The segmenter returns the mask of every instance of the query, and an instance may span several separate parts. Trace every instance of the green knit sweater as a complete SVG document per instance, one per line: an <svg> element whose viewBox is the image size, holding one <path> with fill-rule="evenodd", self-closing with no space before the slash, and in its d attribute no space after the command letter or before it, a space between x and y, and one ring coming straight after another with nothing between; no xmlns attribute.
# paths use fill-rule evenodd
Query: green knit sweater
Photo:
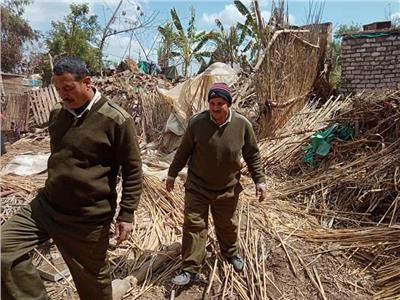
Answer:
<svg viewBox="0 0 400 300"><path fill-rule="evenodd" d="M259 151L255 135L250 122L243 116L231 110L232 116L231 121L221 127L211 120L209 111L205 111L196 115L190 120L180 146L169 169L168 176L176 177L188 161L188 182L204 190L214 192L222 192L234 186L239 182L241 165L240 160L242 154L248 167L253 180L256 184L265 182L265 176L263 172Z"/></svg>
<svg viewBox="0 0 400 300"><path fill-rule="evenodd" d="M103 224L111 221L115 212L117 195L116 191L117 175L120 169L122 174L122 198L120 204L120 210L117 220L131 222L133 218L133 213L138 204L142 188L142 174L140 154L133 120L122 108L102 97L90 110L85 112L81 118L76 118L59 104L50 114L49 126L51 153L48 163L48 178L42 193L49 205L58 212L75 217L81 222L93 224Z"/></svg>

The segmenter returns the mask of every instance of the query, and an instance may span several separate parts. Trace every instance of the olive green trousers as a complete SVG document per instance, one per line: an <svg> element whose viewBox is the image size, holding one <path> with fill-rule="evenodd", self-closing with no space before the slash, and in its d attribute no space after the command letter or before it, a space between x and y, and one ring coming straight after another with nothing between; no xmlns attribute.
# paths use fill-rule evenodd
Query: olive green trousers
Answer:
<svg viewBox="0 0 400 300"><path fill-rule="evenodd" d="M30 252L39 245L52 238L69 268L80 298L84 300L103 299L112 300L112 294L110 270L106 255L109 238L109 224L95 227L75 222L68 222L56 212L52 211L41 197L37 196L31 203L21 209L1 226L1 299L6 300L11 299L22 300L49 299L42 281L37 270L32 264Z"/></svg>
<svg viewBox="0 0 400 300"><path fill-rule="evenodd" d="M194 191L190 191L186 189L185 198L184 219L182 245L182 270L194 273L198 273L204 260L206 253L206 245L208 234L208 220L210 207L214 223L215 230L221 253L224 257L228 258L233 256L238 253L238 231L237 210L240 188L231 193L227 193L227 197L219 195L205 195Z"/></svg>

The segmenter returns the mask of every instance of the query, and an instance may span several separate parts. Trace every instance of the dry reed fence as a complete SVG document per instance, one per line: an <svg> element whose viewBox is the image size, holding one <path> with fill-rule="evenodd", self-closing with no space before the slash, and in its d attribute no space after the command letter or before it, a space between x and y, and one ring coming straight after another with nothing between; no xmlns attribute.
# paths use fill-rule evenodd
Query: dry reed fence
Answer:
<svg viewBox="0 0 400 300"><path fill-rule="evenodd" d="M171 103L167 102L165 98L160 96L159 92L150 92L150 93L141 95L140 101L142 110L142 131L145 137L145 141L148 143L158 139L163 133L165 129L165 125L171 112L172 108Z"/></svg>
<svg viewBox="0 0 400 300"><path fill-rule="evenodd" d="M30 99L28 94L10 94L5 97L5 101L1 108L2 110L1 129L4 131L15 131L19 132L28 130L29 120L29 115Z"/></svg>
<svg viewBox="0 0 400 300"><path fill-rule="evenodd" d="M267 51L267 54L261 66L258 79L255 83L258 99L262 99L260 105L265 106L262 111L260 137L272 136L278 128L282 127L290 117L304 106L306 98L312 89L320 68L319 62L321 53L318 43L320 36L319 32L311 29L310 32L281 34Z"/></svg>
<svg viewBox="0 0 400 300"><path fill-rule="evenodd" d="M400 281L398 269L400 240L398 222L398 202L388 202L387 195L397 188L396 161L398 137L395 135L398 117L397 93L367 103L358 102L351 98L330 100L321 108L309 105L296 115L273 137L261 141L261 151L269 182L269 197L265 203L258 203L249 177L243 176L244 189L240 211L241 229L240 243L246 262L244 274L236 274L219 254L214 232L210 225L208 253L203 269L206 280L187 289L177 288L169 283L170 278L179 270L179 260L174 259L153 274L149 273L143 283L129 291L125 299L162 299L177 296L208 299L368 299L394 299L399 292ZM183 215L183 187L180 179L174 192L168 194L164 189L164 183L156 177L146 176L141 203L134 222L134 231L129 241L118 247L109 251L113 278L123 278L150 260L165 246L181 239ZM335 168L329 168L327 163L318 170L311 171L302 165L303 148L314 131L328 126L333 118L335 122L352 120L360 132L353 143L359 140L368 144L357 149L343 148L350 155L341 164L337 161L343 159L335 150L331 153ZM380 226L375 226L377 222L371 218L376 212L370 213L336 209L335 204L323 206L317 203L327 200L336 179L341 183L344 195L351 196L352 189L343 188L348 184L359 189L371 189L372 177L382 179L382 174L386 174L380 187L383 191L365 195L364 198L376 202L388 211ZM44 182L46 174L38 176L21 177L9 175L2 177L2 222L14 213L19 206L31 200L37 190ZM3 165L14 155L31 149L38 153L48 151L48 140L42 136L33 135L16 143L1 160ZM55 283L45 282L52 299L73 299L75 292L73 282L68 278ZM34 257L42 264L48 263L49 249L41 249ZM146 161L153 162L147 166L155 171L165 169L165 165L156 166L158 158L147 157ZM377 141L366 138L376 136L378 130L386 147L377 147ZM334 229L345 221L353 227L348 229ZM351 176L354 170L364 175L363 180ZM376 173L361 172L363 167L371 166ZM322 174L329 174L323 186L314 183L321 182ZM362 110L364 104L369 107L370 112ZM381 132L388 125L390 130ZM364 228L358 225L370 225Z"/></svg>
<svg viewBox="0 0 400 300"><path fill-rule="evenodd" d="M256 64L250 75L241 77L234 87L234 107L251 120L261 138L275 135L276 131L284 125L293 115L304 107L305 102L309 97L318 78L322 76L329 76L324 65L328 47L329 30L324 27L325 31L320 29L325 24L298 30L284 29L267 31L265 49L260 55Z"/></svg>

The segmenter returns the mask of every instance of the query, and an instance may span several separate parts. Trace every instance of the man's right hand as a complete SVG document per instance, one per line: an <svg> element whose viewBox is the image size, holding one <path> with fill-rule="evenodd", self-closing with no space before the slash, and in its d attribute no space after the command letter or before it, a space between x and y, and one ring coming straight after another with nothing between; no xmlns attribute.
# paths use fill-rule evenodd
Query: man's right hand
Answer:
<svg viewBox="0 0 400 300"><path fill-rule="evenodd" d="M259 202L262 202L266 197L267 192L266 187L267 186L263 183L258 183L260 184L256 184L256 197L259 197Z"/></svg>
<svg viewBox="0 0 400 300"><path fill-rule="evenodd" d="M167 178L166 183L166 189L169 193L170 192L174 189L175 178Z"/></svg>

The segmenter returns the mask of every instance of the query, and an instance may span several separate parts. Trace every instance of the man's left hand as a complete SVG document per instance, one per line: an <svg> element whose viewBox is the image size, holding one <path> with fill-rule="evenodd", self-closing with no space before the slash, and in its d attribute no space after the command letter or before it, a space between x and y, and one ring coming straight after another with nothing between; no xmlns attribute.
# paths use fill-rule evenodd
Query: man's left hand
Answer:
<svg viewBox="0 0 400 300"><path fill-rule="evenodd" d="M267 192L266 187L267 186L263 183L258 183L260 184L256 184L256 196L259 197L259 202L262 202L266 197Z"/></svg>
<svg viewBox="0 0 400 300"><path fill-rule="evenodd" d="M133 229L133 224L129 222L117 221L116 225L115 226L115 236L117 244L118 245L122 242L128 239Z"/></svg>

